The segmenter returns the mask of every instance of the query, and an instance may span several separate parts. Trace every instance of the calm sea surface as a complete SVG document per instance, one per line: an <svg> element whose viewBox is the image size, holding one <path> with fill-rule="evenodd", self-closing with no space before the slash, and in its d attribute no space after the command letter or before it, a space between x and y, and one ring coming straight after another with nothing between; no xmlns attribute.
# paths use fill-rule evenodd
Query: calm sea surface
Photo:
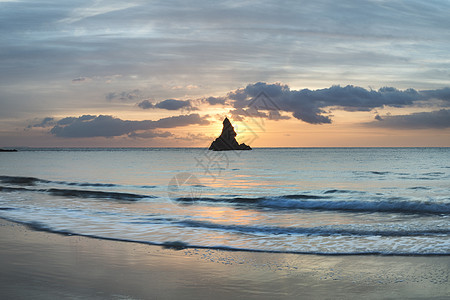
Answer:
<svg viewBox="0 0 450 300"><path fill-rule="evenodd" d="M450 254L450 148L261 148L248 151L214 152L198 148L144 149L31 149L10 153L0 153L0 218L28 224L35 229L103 238L158 244L302 253L341 254Z"/></svg>

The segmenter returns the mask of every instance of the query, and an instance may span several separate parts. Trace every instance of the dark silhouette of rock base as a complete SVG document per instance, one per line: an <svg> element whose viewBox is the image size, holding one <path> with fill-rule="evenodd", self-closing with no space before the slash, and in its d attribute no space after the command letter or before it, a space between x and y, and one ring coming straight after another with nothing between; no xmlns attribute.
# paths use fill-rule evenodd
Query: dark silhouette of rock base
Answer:
<svg viewBox="0 0 450 300"><path fill-rule="evenodd" d="M227 117L223 122L223 127L221 135L213 142L209 148L209 150L217 151L236 150L252 150L252 148L244 143L240 144L235 140L236 134L234 128Z"/></svg>

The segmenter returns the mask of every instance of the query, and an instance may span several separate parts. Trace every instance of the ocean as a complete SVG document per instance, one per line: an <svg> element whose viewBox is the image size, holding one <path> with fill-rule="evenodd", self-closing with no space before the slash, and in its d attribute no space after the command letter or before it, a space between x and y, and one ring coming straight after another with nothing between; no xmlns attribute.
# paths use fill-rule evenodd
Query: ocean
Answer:
<svg viewBox="0 0 450 300"><path fill-rule="evenodd" d="M269 252L335 255L362 254L403 255L450 255L450 148L257 148L251 151L233 151L215 152L200 148L112 148L38 149L26 148L16 152L0 153L0 218L25 224L34 229L69 235L77 235L110 240L134 242L178 248L190 247Z"/></svg>

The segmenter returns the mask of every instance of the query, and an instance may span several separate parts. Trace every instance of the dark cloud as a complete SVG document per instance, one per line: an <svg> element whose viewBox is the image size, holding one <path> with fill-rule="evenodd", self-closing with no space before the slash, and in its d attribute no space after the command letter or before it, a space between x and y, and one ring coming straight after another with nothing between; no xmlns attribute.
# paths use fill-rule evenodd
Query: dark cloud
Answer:
<svg viewBox="0 0 450 300"><path fill-rule="evenodd" d="M53 126L55 125L54 118L52 117L47 117L43 119L43 120L38 123L32 124L27 126L27 128L37 127L41 127L43 128Z"/></svg>
<svg viewBox="0 0 450 300"><path fill-rule="evenodd" d="M173 110L186 109L191 110L195 110L195 108L191 106L191 104L189 100L184 100L169 99L162 101L155 104L151 103L149 100L145 100L139 103L138 104L139 107L143 109L158 109Z"/></svg>
<svg viewBox="0 0 450 300"><path fill-rule="evenodd" d="M143 98L142 92L138 89L135 89L130 91L114 92L107 93L105 96L106 100L111 101L115 100L126 101L135 101L139 99Z"/></svg>
<svg viewBox="0 0 450 300"><path fill-rule="evenodd" d="M444 88L435 90L425 90L421 92L428 97L450 102L450 87L448 87Z"/></svg>
<svg viewBox="0 0 450 300"><path fill-rule="evenodd" d="M155 121L150 120L136 121L124 120L107 115L91 116L93 115L86 115L79 117L68 117L60 120L49 132L57 137L74 138L97 137L112 137L126 135L133 137L143 137L146 135L152 135L162 137L168 137L167 133L151 132L159 128L171 128L196 124L201 125L210 124L206 117L202 117L197 114L191 114L189 115L182 115L165 118ZM148 131L147 133L140 131Z"/></svg>
<svg viewBox="0 0 450 300"><path fill-rule="evenodd" d="M423 96L413 89L409 89L402 91L392 87L385 87L381 88L377 91L373 90L369 90L359 87L349 85L344 87L334 86L330 88L312 91L304 89L306 97L310 97L321 104L321 106L335 106L350 111L369 111L373 109L385 106L398 107L402 107L413 104L414 101L423 99Z"/></svg>
<svg viewBox="0 0 450 300"><path fill-rule="evenodd" d="M248 85L244 88L231 92L227 95L230 99L234 100L233 105L236 109L233 113L245 116L249 111L248 107L252 106L261 107L270 107L265 110L278 110L292 112L294 117L303 121L314 124L331 123L330 117L320 115L325 112L321 108L323 105L317 102L317 98L312 95L313 92L308 90L297 91L293 90L291 91L288 86L277 83L273 84L259 82L257 83ZM264 115L259 116L264 118Z"/></svg>
<svg viewBox="0 0 450 300"><path fill-rule="evenodd" d="M227 99L226 97L211 97L213 96L205 98L203 100L211 105L217 105L219 104L224 105Z"/></svg>
<svg viewBox="0 0 450 300"><path fill-rule="evenodd" d="M83 115L79 117L66 117L57 121L57 125L62 125L62 126L71 124L72 123L76 121L87 121L95 119L97 117L94 115Z"/></svg>
<svg viewBox="0 0 450 300"><path fill-rule="evenodd" d="M273 98L277 98L281 96L285 93L290 91L288 85L284 85L279 83L272 84L268 84L264 82L259 82L252 84L248 84L245 88L239 89L229 93L228 96L231 99L236 100L240 102L247 100L251 97L253 99L260 96Z"/></svg>
<svg viewBox="0 0 450 300"><path fill-rule="evenodd" d="M262 82L248 85L244 88L233 91L228 94L229 99L233 100L232 103L236 110L232 113L244 116L248 113L250 107L257 107L258 110L291 112L294 117L305 122L313 124L323 124L332 122L331 116L324 108L334 108L349 111L369 111L387 106L392 107L404 107L413 105L417 101L427 100L431 98L447 99L449 90L447 89L420 92L413 89L401 90L391 87L384 87L377 90L368 90L363 88L350 85L344 87L338 86L333 86L329 88L314 90L305 89L301 90L291 90L289 86L278 83L270 84ZM263 113L258 117L265 117ZM276 116L273 112L271 116Z"/></svg>
<svg viewBox="0 0 450 300"><path fill-rule="evenodd" d="M153 103L152 104L149 100L145 100L139 103L138 104L139 107L143 109L150 109L155 107Z"/></svg>
<svg viewBox="0 0 450 300"><path fill-rule="evenodd" d="M268 112L262 111L253 107L249 107L247 108L238 108L230 111L231 115L232 115L234 120L239 121L243 121L245 117L246 118L265 118L267 119L276 121L281 120L286 120L292 118L290 117L285 115L281 115L280 111L276 110L269 110Z"/></svg>
<svg viewBox="0 0 450 300"><path fill-rule="evenodd" d="M188 108L192 108L189 100L180 100L172 99L168 99L166 100L165 100L155 104L155 108L170 110L177 110L185 108L188 109Z"/></svg>
<svg viewBox="0 0 450 300"><path fill-rule="evenodd" d="M369 122L364 125L371 127L376 127L396 129L443 129L450 128L450 110L446 109L441 109L441 110L429 112L424 112L414 113L406 115L388 115L381 117L378 114L376 117L377 121Z"/></svg>

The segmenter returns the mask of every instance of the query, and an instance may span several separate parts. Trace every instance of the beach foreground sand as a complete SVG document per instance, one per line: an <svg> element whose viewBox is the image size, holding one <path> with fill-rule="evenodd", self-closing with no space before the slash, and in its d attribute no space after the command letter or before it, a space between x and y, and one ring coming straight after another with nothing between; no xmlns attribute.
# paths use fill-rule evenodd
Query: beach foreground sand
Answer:
<svg viewBox="0 0 450 300"><path fill-rule="evenodd" d="M208 299L348 299L413 298L442 299L450 295L449 275L450 271L450 256L329 256L238 252L198 249L173 250L149 245L102 240L77 236L67 236L32 230L25 226L0 219L0 299Z"/></svg>

